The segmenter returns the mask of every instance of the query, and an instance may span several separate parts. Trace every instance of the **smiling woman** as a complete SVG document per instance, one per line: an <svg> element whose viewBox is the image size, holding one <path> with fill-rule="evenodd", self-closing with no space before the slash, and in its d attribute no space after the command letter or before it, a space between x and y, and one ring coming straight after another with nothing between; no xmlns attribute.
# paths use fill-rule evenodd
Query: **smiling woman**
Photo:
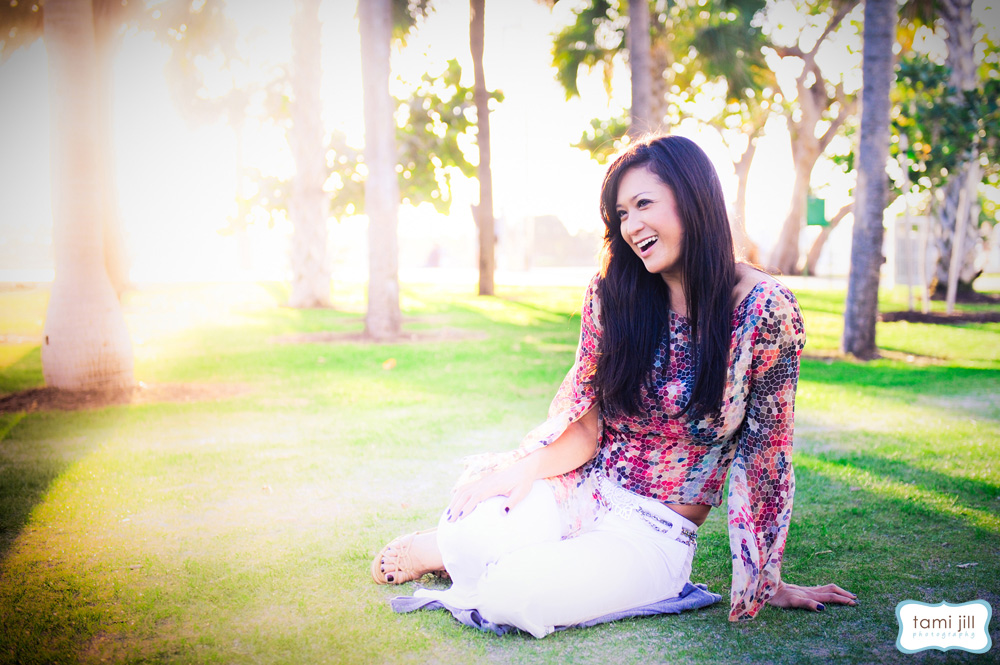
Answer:
<svg viewBox="0 0 1000 665"><path fill-rule="evenodd" d="M601 270L590 282L582 305L580 341L575 360L550 407L548 420L527 435L518 451L475 459L466 471L436 529L394 539L375 558L370 569L376 583L403 583L429 572L446 571L454 583L447 591L419 589L412 598L395 598L395 609L446 608L467 625L502 633L516 627L540 638L565 627L590 625L629 616L678 612L712 604L721 598L689 582L697 532L712 508L721 504L726 475L730 474L728 508L733 574L730 621L753 619L765 604L822 611L827 603L855 605L855 595L837 586L803 587L782 581L781 566L795 489L791 460L795 393L804 334L802 317L793 294L768 275L736 263L720 182L706 154L688 138L652 137L634 144L609 167L601 193L601 211L606 227Z"/></svg>
<svg viewBox="0 0 1000 665"><path fill-rule="evenodd" d="M621 222L620 233L643 261L648 272L674 276L679 274L683 229L672 190L648 168L634 168L626 172L620 183L616 211Z"/></svg>

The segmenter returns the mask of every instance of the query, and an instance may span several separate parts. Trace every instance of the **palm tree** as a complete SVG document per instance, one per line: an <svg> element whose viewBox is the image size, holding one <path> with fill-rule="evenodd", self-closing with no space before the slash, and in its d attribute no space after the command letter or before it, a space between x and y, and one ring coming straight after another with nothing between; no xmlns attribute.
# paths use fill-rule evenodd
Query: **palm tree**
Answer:
<svg viewBox="0 0 1000 665"><path fill-rule="evenodd" d="M124 390L133 386L133 362L131 345L123 314L105 267L102 218L100 123L99 68L91 0L50 0L45 4L44 33L50 82L51 114L53 239L56 271L45 322L42 352L43 373L48 386L72 390Z"/></svg>
<svg viewBox="0 0 1000 665"><path fill-rule="evenodd" d="M591 129L576 146L590 151L593 158L603 162L614 152L616 142L626 131L632 138L653 130L663 131L692 107L702 107L700 95L705 85L723 83L727 92L719 116L709 121L730 148L738 181L737 194L732 221L734 240L742 257L757 263L757 248L745 232L746 185L757 142L771 113L779 107L775 76L767 67L761 48L768 44L754 18L764 6L763 0L713 0L690 6L647 4L651 12L633 11L643 4L631 4L627 35L619 25L624 3L607 0L594 0L577 10L577 21L557 35L553 48L553 63L568 97L578 95L577 78L580 67L604 67L607 85L616 54L627 52L631 72L632 100L629 119L593 120ZM615 44L607 35L617 32L620 38Z"/></svg>
<svg viewBox="0 0 1000 665"><path fill-rule="evenodd" d="M648 132L655 130L664 119L653 117L653 81L650 27L650 14L648 2L641 0L637 2L633 0L629 7L628 48L631 78L631 94L629 135L635 139ZM662 73L658 73L658 77L662 79Z"/></svg>
<svg viewBox="0 0 1000 665"><path fill-rule="evenodd" d="M327 258L327 240L326 197L323 190L327 172L320 94L321 84L321 25L319 19L319 0L296 0L292 23L293 45L292 82L293 97L290 141L297 170L291 186L290 216L294 227L291 263L293 274L289 305L298 308L330 306L330 269Z"/></svg>
<svg viewBox="0 0 1000 665"><path fill-rule="evenodd" d="M491 166L489 107L490 96L486 86L483 63L485 28L485 0L470 0L470 43L474 67L475 102L477 115L477 136L476 141L479 153L477 172L480 190L479 204L473 207L479 238L479 295L494 295L495 249L495 221L493 211L493 200Z"/></svg>
<svg viewBox="0 0 1000 665"><path fill-rule="evenodd" d="M99 109L95 148L99 151L95 164L102 203L102 229L106 270L119 298L128 286L129 262L125 248L115 180L112 141L114 120L112 110L112 64L124 34L123 25L137 26L150 31L171 48L172 60L186 57L188 61L213 47L220 36L223 17L220 0L195 3L173 0L156 4L155 9L142 2L128 2L121 0L92 0L92 14L97 56L97 70L96 81ZM0 33L6 36L0 44L0 58L6 59L16 50L27 46L42 37L46 2L1 2L0 7Z"/></svg>
<svg viewBox="0 0 1000 665"><path fill-rule="evenodd" d="M892 51L898 14L896 0L866 0L864 9L862 114L858 152L858 175L850 270L842 347L845 352L866 359L876 356L875 334L878 303L879 272L882 265L883 217L888 195L888 178L886 171L891 133L890 122L890 94L894 78L894 59Z"/></svg>
<svg viewBox="0 0 1000 665"><path fill-rule="evenodd" d="M397 162L395 135L394 106L388 87L390 68L390 45L392 37L392 5L390 0L358 0L361 46L361 58L365 120L365 144L364 155L368 173L365 184L365 208L369 221L369 274L366 334L376 339L390 339L399 335L401 327L398 274L398 209L400 198L395 166Z"/></svg>
<svg viewBox="0 0 1000 665"><path fill-rule="evenodd" d="M44 3L0 3L0 31L7 36L2 43L2 57L43 37L48 55L51 113L53 241L56 271L46 316L42 354L43 374L49 386L71 390L121 390L133 385L133 364L131 344L118 299L126 284L127 271L112 167L111 63L119 45L122 25L141 25L171 45L174 55L200 51L216 37L221 13L219 0L194 3L177 1L160 3L152 13L145 3L110 0L50 0ZM188 30L174 30L183 24Z"/></svg>

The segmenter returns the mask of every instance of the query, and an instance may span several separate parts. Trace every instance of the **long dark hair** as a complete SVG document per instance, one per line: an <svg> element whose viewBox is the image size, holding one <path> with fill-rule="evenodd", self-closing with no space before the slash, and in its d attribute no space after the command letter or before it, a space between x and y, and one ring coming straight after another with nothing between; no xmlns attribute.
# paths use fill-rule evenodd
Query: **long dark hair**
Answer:
<svg viewBox="0 0 1000 665"><path fill-rule="evenodd" d="M598 290L603 327L595 378L596 391L604 410L633 415L640 413L641 387L650 388L651 373L656 353L665 333L669 336L669 289L660 274L649 273L621 234L617 205L619 183L626 170L645 167L672 190L683 231L680 256L688 318L691 326L695 378L690 400L675 417L687 413L696 418L720 412L726 383L732 325L733 292L737 279L732 236L720 181L709 158L694 142L679 136L658 136L634 143L611 164L603 180L600 211L607 228L601 258L601 278Z"/></svg>

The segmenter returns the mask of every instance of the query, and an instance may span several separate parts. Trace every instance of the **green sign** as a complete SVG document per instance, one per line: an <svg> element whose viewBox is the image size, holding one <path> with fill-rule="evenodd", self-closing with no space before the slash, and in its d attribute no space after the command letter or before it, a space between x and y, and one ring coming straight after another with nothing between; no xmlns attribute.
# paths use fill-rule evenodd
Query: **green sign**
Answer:
<svg viewBox="0 0 1000 665"><path fill-rule="evenodd" d="M828 226L829 224L825 216L825 200L820 198L809 195L807 202L807 225L814 226Z"/></svg>

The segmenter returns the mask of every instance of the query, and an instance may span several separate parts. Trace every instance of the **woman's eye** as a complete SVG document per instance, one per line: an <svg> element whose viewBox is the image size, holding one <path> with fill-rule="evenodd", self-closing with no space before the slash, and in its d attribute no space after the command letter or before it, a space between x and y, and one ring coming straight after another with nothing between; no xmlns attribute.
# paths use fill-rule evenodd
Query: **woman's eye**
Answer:
<svg viewBox="0 0 1000 665"><path fill-rule="evenodd" d="M618 211L618 215L619 221L625 221L627 217L627 212L623 211Z"/></svg>
<svg viewBox="0 0 1000 665"><path fill-rule="evenodd" d="M637 203L637 207L642 208L651 203L648 199L642 199Z"/></svg>

